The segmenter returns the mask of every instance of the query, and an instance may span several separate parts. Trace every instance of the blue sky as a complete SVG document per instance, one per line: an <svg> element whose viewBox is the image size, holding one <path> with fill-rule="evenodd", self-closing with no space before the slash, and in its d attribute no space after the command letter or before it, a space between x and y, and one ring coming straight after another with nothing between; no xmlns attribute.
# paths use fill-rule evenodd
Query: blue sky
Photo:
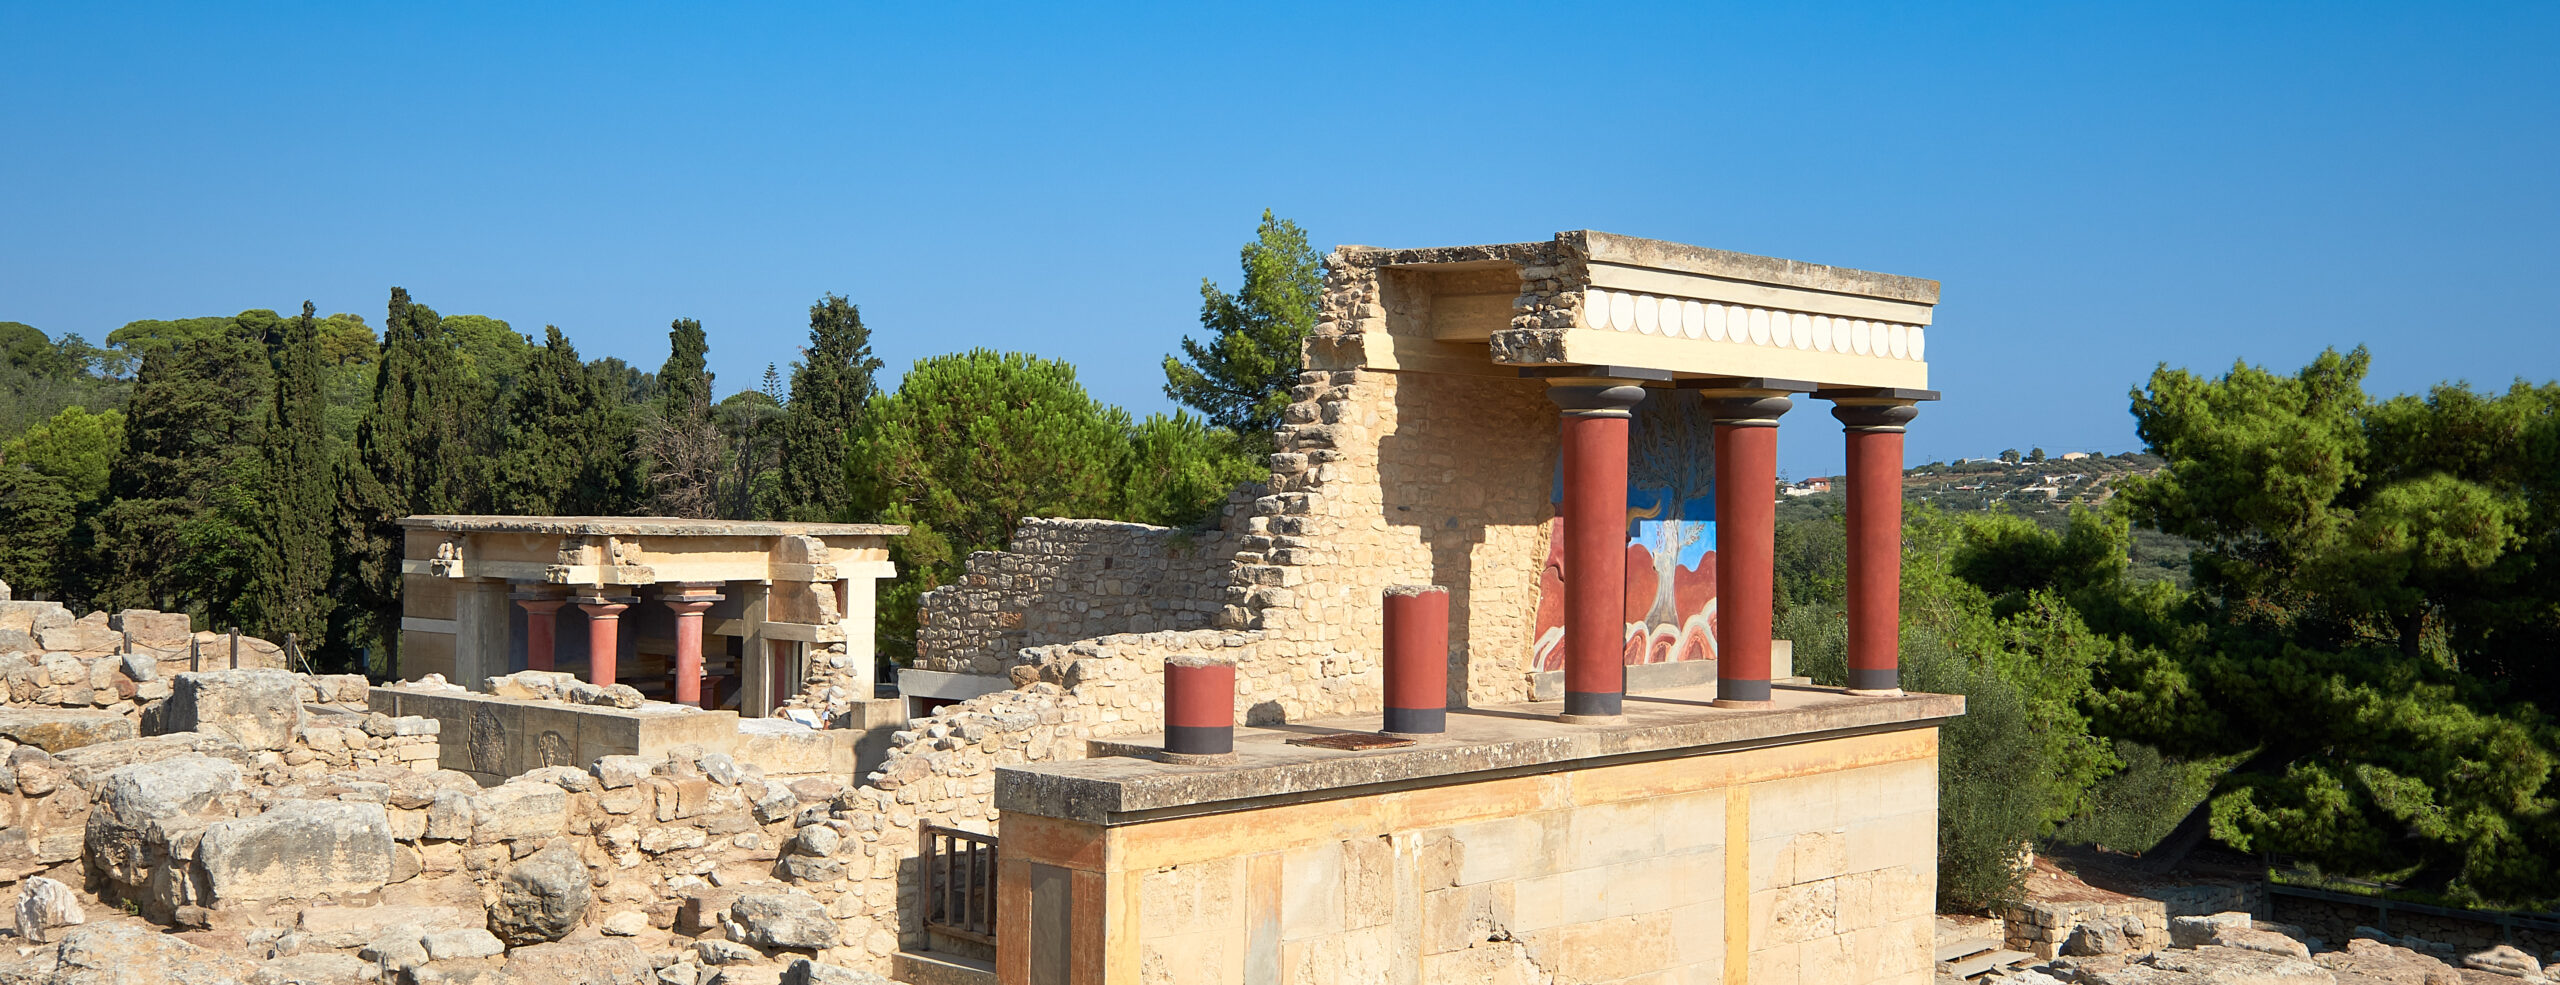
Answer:
<svg viewBox="0 0 2560 985"><path fill-rule="evenodd" d="M1236 250L1265 206L1302 223L1318 242L1406 246L1526 240L1583 227L1941 279L1946 284L1929 353L1945 402L1923 413L1909 439L1913 462L2019 448L2122 450L2136 447L2124 393L2161 361L2217 373L2238 358L2291 369L2325 346L2371 345L2376 391L2560 377L2560 324L2545 301L2560 260L2560 5L1562 5L1169 5L1088 12L1048 8L724 5L166 5L0 3L0 318L97 338L126 321L317 304L379 319L388 287L399 284L439 310L563 327L583 352L657 365L670 317L702 318L724 394L794 357L811 300L833 290L859 302L892 374L928 354L981 345L1072 360L1096 394L1142 412L1166 408L1157 362L1196 321L1200 277L1236 280ZM1839 469L1838 433L1815 405L1783 440L1782 466L1797 476Z"/></svg>

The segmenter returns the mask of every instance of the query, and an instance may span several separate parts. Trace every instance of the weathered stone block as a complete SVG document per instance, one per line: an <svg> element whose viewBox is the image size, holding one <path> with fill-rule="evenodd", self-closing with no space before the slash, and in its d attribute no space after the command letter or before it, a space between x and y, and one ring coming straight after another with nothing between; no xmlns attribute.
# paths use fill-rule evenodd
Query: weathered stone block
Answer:
<svg viewBox="0 0 2560 985"><path fill-rule="evenodd" d="M507 943L520 946L559 940L578 924L593 900L588 871L575 849L560 841L540 850L514 866L503 879L497 901L490 906L489 927Z"/></svg>
<svg viewBox="0 0 2560 985"><path fill-rule="evenodd" d="M65 929L84 923L87 916L70 886L53 879L39 876L27 880L14 907L15 925L19 937L25 941L40 943L53 941Z"/></svg>
<svg viewBox="0 0 2560 985"><path fill-rule="evenodd" d="M816 899L799 892L768 892L742 895L731 905L724 923L733 939L763 947L810 950L837 946L839 939L838 928Z"/></svg>
<svg viewBox="0 0 2560 985"><path fill-rule="evenodd" d="M569 794L556 785L547 782L517 780L485 791L473 799L473 840L480 843L522 839L545 839L561 834L567 820Z"/></svg>
<svg viewBox="0 0 2560 985"><path fill-rule="evenodd" d="M303 723L302 686L299 676L283 670L228 670L179 674L162 715L166 732L198 731L219 734L249 749L281 751L287 748Z"/></svg>
<svg viewBox="0 0 2560 985"><path fill-rule="evenodd" d="M196 851L196 863L203 869L215 906L253 900L295 899L367 893L380 890L391 879L393 840L387 815L380 804L337 801L284 801L259 815L208 824Z"/></svg>
<svg viewBox="0 0 2560 985"><path fill-rule="evenodd" d="M66 710L31 708L0 708L0 736L52 753L94 744L135 738L138 734L134 721L114 711Z"/></svg>

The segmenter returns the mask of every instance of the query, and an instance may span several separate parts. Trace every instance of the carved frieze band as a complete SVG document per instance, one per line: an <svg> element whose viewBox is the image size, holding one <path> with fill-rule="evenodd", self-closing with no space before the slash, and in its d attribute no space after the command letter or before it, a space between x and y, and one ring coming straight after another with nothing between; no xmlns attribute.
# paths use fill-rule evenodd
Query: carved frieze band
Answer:
<svg viewBox="0 0 2560 985"><path fill-rule="evenodd" d="M1795 349L1924 362L1925 330L1922 326L1601 289L1587 290L1582 311L1582 325L1591 329L1736 344Z"/></svg>

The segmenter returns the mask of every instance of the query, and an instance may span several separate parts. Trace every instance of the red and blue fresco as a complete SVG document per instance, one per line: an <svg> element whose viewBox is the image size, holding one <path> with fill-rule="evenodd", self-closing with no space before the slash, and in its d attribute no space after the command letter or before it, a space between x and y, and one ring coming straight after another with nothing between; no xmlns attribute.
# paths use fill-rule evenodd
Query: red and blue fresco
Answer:
<svg viewBox="0 0 2560 985"><path fill-rule="evenodd" d="M1712 425L1700 401L1675 399L1677 391L1656 391L1635 409L1630 424L1624 646L1626 664L1715 660L1715 522L1713 492ZM1564 601L1563 518L1552 522L1534 634L1534 665L1543 672L1563 669ZM1560 479L1551 496L1561 502Z"/></svg>

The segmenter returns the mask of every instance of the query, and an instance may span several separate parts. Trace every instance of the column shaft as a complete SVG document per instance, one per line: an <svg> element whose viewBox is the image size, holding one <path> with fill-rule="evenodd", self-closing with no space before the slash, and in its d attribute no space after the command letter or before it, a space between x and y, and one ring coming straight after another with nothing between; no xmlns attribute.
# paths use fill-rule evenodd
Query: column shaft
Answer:
<svg viewBox="0 0 2560 985"><path fill-rule="evenodd" d="M618 639L618 623L620 614L629 607L627 603L606 601L602 602L581 602L579 607L589 615L589 681L602 687L617 683Z"/></svg>
<svg viewBox="0 0 2560 985"><path fill-rule="evenodd" d="M673 689L675 703L702 706L704 613L715 601L678 598L665 601L675 614L675 637L676 647Z"/></svg>
<svg viewBox="0 0 2560 985"><path fill-rule="evenodd" d="M1565 651L1564 715L1565 720L1614 718L1623 712L1626 608L1628 409L1644 398L1643 388L1631 385L1551 386L1548 396L1562 407L1562 521L1564 525Z"/></svg>
<svg viewBox="0 0 2560 985"><path fill-rule="evenodd" d="M519 599L518 604L526 611L527 670L550 671L554 669L557 632L557 612L567 603L557 599Z"/></svg>
<svg viewBox="0 0 2560 985"><path fill-rule="evenodd" d="M1777 420L1792 404L1783 394L1711 399L1715 461L1718 705L1757 705L1769 701L1774 604L1774 539Z"/></svg>
<svg viewBox="0 0 2560 985"><path fill-rule="evenodd" d="M1847 527L1848 686L1852 691L1898 691L1899 601L1903 495L1902 480L1904 425L1916 415L1916 407L1906 404L1841 404L1834 407L1833 415L1844 423L1848 466Z"/></svg>

